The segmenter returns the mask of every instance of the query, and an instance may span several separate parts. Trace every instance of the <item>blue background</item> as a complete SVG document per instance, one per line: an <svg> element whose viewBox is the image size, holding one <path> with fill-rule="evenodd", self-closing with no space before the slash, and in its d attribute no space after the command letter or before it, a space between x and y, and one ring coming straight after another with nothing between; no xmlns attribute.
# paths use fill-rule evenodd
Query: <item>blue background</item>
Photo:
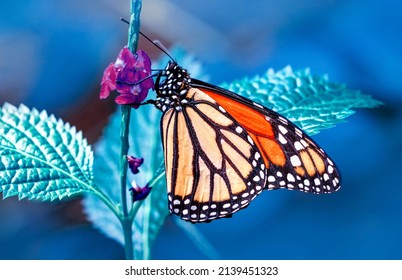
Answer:
<svg viewBox="0 0 402 280"><path fill-rule="evenodd" d="M289 64L295 69L310 67L313 74L328 74L331 81L343 83L383 101L385 105L377 109L360 110L345 123L313 137L334 159L341 170L343 186L339 192L329 195L318 196L286 191L264 192L245 210L237 213L234 217L196 226L217 251L211 255L225 259L402 259L402 186L401 182L402 166L402 79L400 68L402 61L402 1L375 1L317 0L300 2L295 0L273 1L225 1L152 1L143 2L142 30L151 37L160 39L166 46L179 43L198 57L204 64L211 82L218 83L265 72L269 67L279 70ZM128 18L129 2L108 0L66 1L37 0L9 1L0 3L0 102L22 103L52 112L82 129L91 143L95 142L114 106L112 101L98 102L99 83L104 69L115 57L127 39L127 26L118 20L122 16ZM125 257L120 245L97 232L84 218L79 199L58 203L38 203L10 198L0 202L0 259L117 259ZM173 217L169 217L155 243L153 257L157 259L203 259L208 257L175 222ZM143 40L139 45L156 58L160 53Z"/></svg>

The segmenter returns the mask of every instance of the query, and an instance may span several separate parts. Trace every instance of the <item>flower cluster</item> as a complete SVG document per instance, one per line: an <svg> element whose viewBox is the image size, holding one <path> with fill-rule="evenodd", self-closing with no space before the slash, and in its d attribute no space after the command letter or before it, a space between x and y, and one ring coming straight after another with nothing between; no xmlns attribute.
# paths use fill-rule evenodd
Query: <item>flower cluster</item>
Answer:
<svg viewBox="0 0 402 280"><path fill-rule="evenodd" d="M133 181L132 184L132 188L128 189L133 193L131 193L133 202L145 199L149 194L152 188L147 185L143 186L145 187L140 187L136 185L135 181Z"/></svg>
<svg viewBox="0 0 402 280"><path fill-rule="evenodd" d="M142 164L144 161L144 159L142 158L136 158L132 156L127 156L128 163L129 167L133 174L135 174L139 173L139 168Z"/></svg>
<svg viewBox="0 0 402 280"><path fill-rule="evenodd" d="M105 70L102 78L100 95L100 99L105 99L109 96L111 91L116 90L120 94L115 98L115 102L120 105L129 105L134 108L138 108L140 104L147 96L149 89L154 89L154 84L151 71L151 60L145 52L140 49L135 55L125 46L120 52L117 58L116 62L110 64Z"/></svg>

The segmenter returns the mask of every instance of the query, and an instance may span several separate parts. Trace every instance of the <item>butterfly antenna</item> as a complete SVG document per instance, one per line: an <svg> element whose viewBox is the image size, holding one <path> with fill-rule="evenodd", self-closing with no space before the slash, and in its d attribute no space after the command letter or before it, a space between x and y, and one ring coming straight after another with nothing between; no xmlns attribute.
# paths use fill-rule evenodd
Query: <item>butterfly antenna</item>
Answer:
<svg viewBox="0 0 402 280"><path fill-rule="evenodd" d="M172 56L164 45L158 40L151 40L150 38L140 31L139 32L140 34L157 48L168 56L172 61L176 62L176 61ZM121 20L122 21L128 24L131 24L126 19L122 18L120 18Z"/></svg>
<svg viewBox="0 0 402 280"><path fill-rule="evenodd" d="M158 40L152 40L152 41L144 34L140 31L140 34L146 38L148 40L156 47L168 56L172 61L176 62L176 61L164 45Z"/></svg>

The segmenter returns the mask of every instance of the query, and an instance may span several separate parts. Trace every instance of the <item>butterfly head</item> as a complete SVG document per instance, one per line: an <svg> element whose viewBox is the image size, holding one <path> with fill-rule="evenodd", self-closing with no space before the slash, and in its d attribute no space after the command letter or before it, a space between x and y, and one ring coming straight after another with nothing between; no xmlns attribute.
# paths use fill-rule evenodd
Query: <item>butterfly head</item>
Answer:
<svg viewBox="0 0 402 280"><path fill-rule="evenodd" d="M156 80L156 86L157 98L155 104L155 106L163 111L165 111L171 108L175 108L175 110L181 110L182 103L185 102L185 97L190 86L191 79L189 73L175 62L170 61L167 65L165 69L161 71ZM165 79L161 81L162 78L166 78Z"/></svg>

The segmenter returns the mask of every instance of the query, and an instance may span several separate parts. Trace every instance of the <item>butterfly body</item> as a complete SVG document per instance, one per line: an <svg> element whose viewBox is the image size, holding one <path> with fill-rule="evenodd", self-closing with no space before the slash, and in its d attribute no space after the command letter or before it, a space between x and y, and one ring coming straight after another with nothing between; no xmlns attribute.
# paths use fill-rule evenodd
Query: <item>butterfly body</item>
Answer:
<svg viewBox="0 0 402 280"><path fill-rule="evenodd" d="M291 122L270 109L234 93L207 83L191 78L187 71L174 62L170 62L164 71L161 71L156 80L157 97L154 102L155 106L163 112L161 123L162 140L164 149L169 206L170 211L185 220L193 222L206 222L216 219L230 216L241 209L247 207L252 200L265 189L271 190L281 188L316 193L330 193L340 188L339 175L335 165L317 144Z"/></svg>

